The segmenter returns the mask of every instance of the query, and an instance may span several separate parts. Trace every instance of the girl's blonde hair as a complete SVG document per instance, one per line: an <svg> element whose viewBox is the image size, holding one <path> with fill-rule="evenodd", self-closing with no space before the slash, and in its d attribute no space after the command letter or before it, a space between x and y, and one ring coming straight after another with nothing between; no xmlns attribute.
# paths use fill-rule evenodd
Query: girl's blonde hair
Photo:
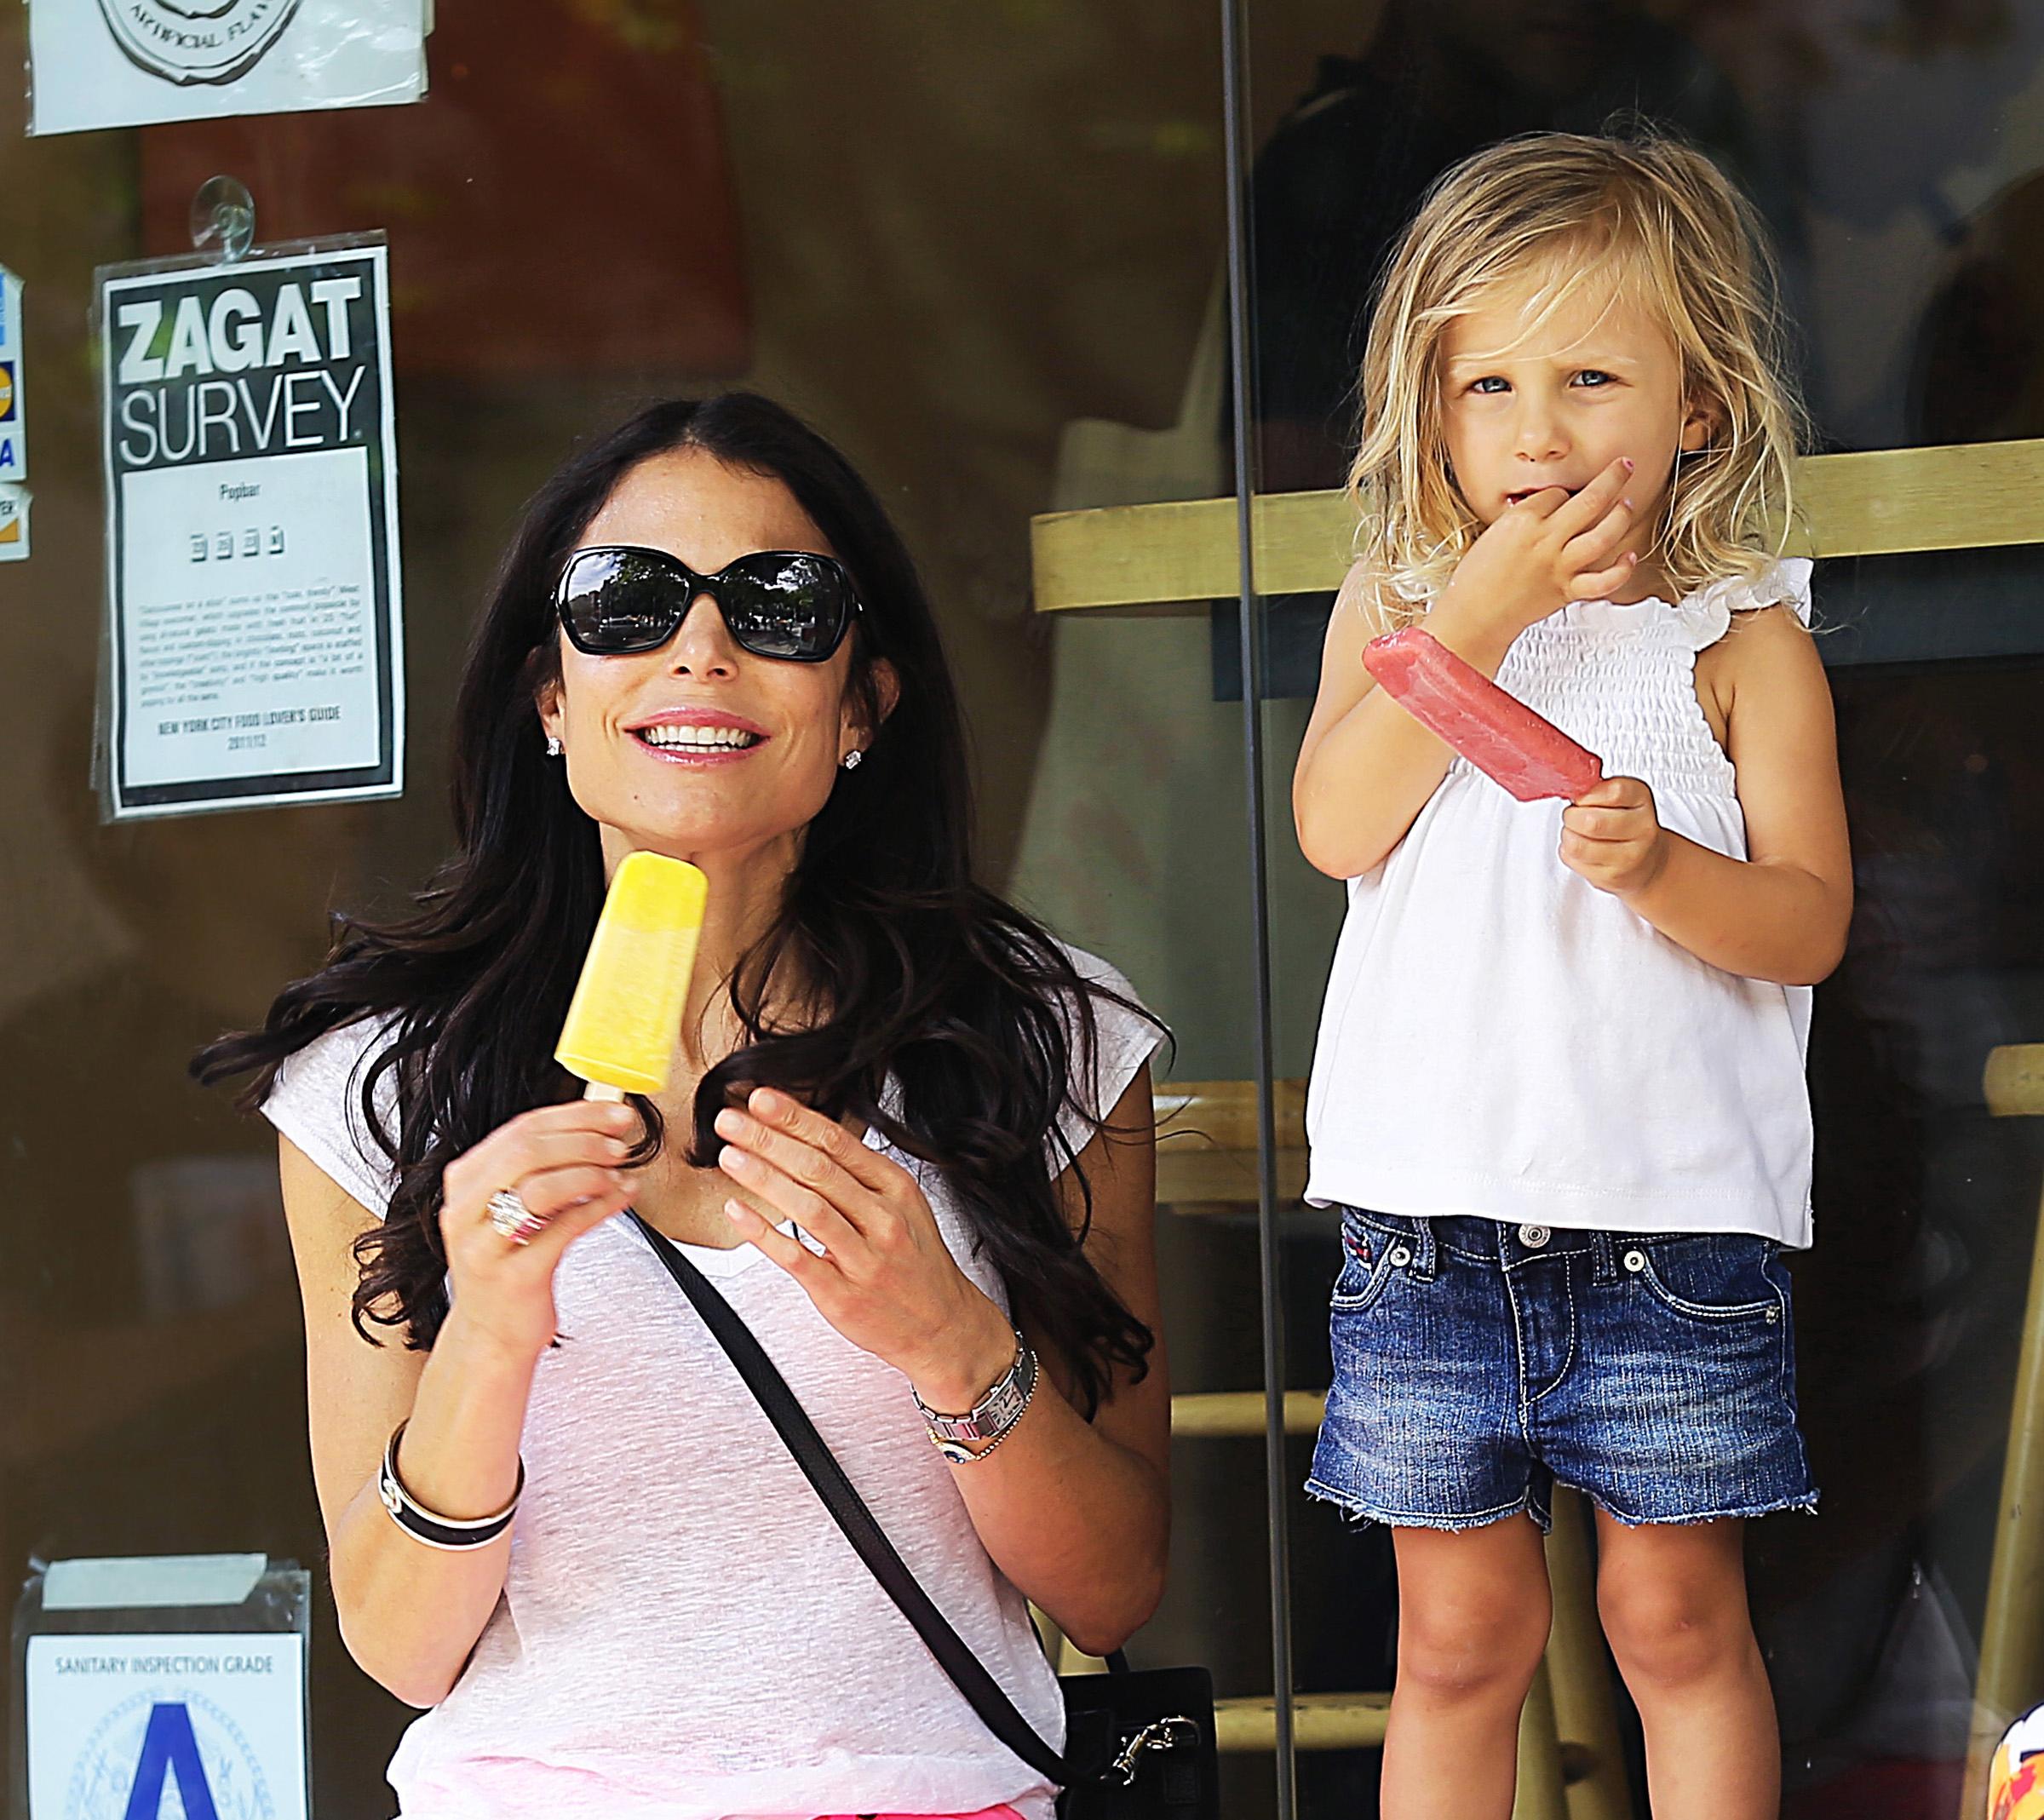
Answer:
<svg viewBox="0 0 2044 1820"><path fill-rule="evenodd" d="M1664 137L1536 134L1493 145L1450 169L1433 187L1383 273L1362 366L1363 433L1348 483L1369 528L1364 558L1379 612L1389 620L1410 619L1439 588L1482 526L1452 478L1443 429L1438 353L1445 327L1500 283L1530 284L1530 335L1588 283L1610 280L1656 313L1678 349L1685 406L1706 410L1714 425L1708 448L1679 458L1654 553L1678 598L1720 577L1756 574L1785 536L1793 512L1793 466L1806 422L1784 359L1786 336L1767 235L1752 208L1702 153Z"/></svg>

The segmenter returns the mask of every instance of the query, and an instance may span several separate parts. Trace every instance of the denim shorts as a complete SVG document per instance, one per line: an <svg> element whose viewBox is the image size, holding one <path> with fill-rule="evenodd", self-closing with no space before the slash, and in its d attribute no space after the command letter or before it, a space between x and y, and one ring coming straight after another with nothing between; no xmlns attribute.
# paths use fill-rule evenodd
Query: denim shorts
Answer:
<svg viewBox="0 0 2044 1820"><path fill-rule="evenodd" d="M1476 1217L1417 1218L1342 1209L1344 1259L1330 1307L1334 1381L1306 1489L1364 1521L1446 1530L1475 1527L1526 1512L1547 1529L1555 1482L1576 1488L1626 1524L1694 1523L1817 1505L1797 1419L1790 1288L1777 1243L1743 1234L1635 1235L1508 1225Z"/></svg>

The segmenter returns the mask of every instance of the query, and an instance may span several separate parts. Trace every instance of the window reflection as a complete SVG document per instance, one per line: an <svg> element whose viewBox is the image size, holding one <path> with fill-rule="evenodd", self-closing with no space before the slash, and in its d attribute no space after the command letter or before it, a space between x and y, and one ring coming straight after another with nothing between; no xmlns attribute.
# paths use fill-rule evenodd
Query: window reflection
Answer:
<svg viewBox="0 0 2044 1820"><path fill-rule="evenodd" d="M1618 0L1567 0L1533 7L1515 0L1392 0L1360 54L1323 56L1312 84L1266 143L1254 171L1257 394L1263 489L1274 491L1340 485L1351 449L1355 377L1362 350L1364 301L1392 243L1435 176L1487 143L1536 129L1593 131L1620 111L1640 112L1676 127L1721 160L1785 237L1794 223L1786 189L1731 78L1692 35Z"/></svg>
<svg viewBox="0 0 2044 1820"><path fill-rule="evenodd" d="M32 1559L250 1549L310 1565L319 1558L320 1533L307 1460L299 1306L278 1197L274 1144L185 1076L194 1038L261 1014L261 980L301 974L319 958L328 893L353 867L376 812L357 804L100 827L89 778L90 695L68 692L57 705L46 773L24 778L49 808L49 839L8 881L17 907L50 906L55 965L11 973L0 1006L0 1039L10 1060L0 1157L0 1552L11 1607ZM315 1684L334 1687L330 1713L357 1737L376 1738L396 1709L343 1661L330 1621L316 1627Z"/></svg>
<svg viewBox="0 0 2044 1820"><path fill-rule="evenodd" d="M1701 0L1651 9L1627 1L1391 0L1357 49L1335 46L1262 147L1255 164L1257 412L1265 491L1339 485L1352 427L1364 300L1392 238L1434 175L1479 146L1517 131L1598 129L1617 113L1641 112L1689 135L1739 181L1767 219L1783 251L1787 298L1805 340L1806 384L1824 447L1853 449L2035 434L2044 382L2044 269L2039 267L2037 168L2044 163L2044 9L2006 0L1896 0L1869 9L1813 9L1793 0Z"/></svg>
<svg viewBox="0 0 2044 1820"><path fill-rule="evenodd" d="M1754 1537L1754 1605L1782 1708L1793 1816L1955 1812L2018 1343L2044 1179L2044 1122L1989 1117L1981 1076L1992 1048L2044 1039L2044 939L2033 909L2044 893L2044 754L2035 721L2044 669L2034 661L1870 667L1833 673L1860 898L1846 963L1819 994L1810 1061L1817 1127L1817 1245L1794 1262L1804 1421L1827 1501L1819 1521L1761 1525Z"/></svg>
<svg viewBox="0 0 2044 1820"><path fill-rule="evenodd" d="M1817 1120L1817 1247L1794 1260L1804 1424L1825 1504L1817 1520L1776 1519L1753 1530L1753 1599L1783 1717L1789 1820L1916 1820L1959 1812L2013 1377L2044 1185L2044 1120L1990 1117L1981 1076L1997 1046L2044 1042L2044 555L2022 547L1825 564L1817 571L1821 646L1835 693L1860 897L1846 962L1818 996L1809 1070ZM1835 451L2044 436L2044 9L2004 0L1895 0L1851 10L1779 0L1580 1L1541 8L1496 0L1391 0L1349 45L1333 43L1255 158L1253 413L1263 492L1341 485L1352 445L1364 304L1380 262L1432 178L1479 145L1522 129L1597 129L1616 110L1640 110L1687 133L1747 188L1777 235L1820 448ZM1396 1606L1381 1538L1295 1507L1294 1618L1301 1690L1384 1688ZM1326 905L1289 881L1281 855L1269 870L1281 1021L1306 1019L1324 981ZM1327 596L1261 602L1269 693L1309 695L1317 678ZM1335 1267L1334 1238L1294 1210L1284 1303L1295 1352L1310 1354ZM1374 1812L1375 1754L1346 1751L1300 1759L1305 1814ZM1214 622L1216 693L1239 694L1232 602ZM1252 7L1255 41L1285 71L1283 9ZM1295 1359L1294 1385L1324 1387L1324 1358Z"/></svg>

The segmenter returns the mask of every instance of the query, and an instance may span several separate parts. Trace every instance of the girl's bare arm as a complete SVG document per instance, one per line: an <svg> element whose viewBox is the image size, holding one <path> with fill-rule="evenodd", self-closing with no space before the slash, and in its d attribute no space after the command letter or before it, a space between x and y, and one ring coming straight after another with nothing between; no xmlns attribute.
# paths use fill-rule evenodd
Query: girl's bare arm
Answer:
<svg viewBox="0 0 2044 1820"><path fill-rule="evenodd" d="M1727 748L1737 771L1750 858L1737 860L1659 828L1644 784L1613 778L1565 814L1564 859L1696 956L1730 973L1790 985L1811 985L1829 975L1843 954L1853 897L1851 862L1830 693L1813 640L1789 610L1779 607L1738 616L1715 680L1726 701Z"/></svg>
<svg viewBox="0 0 2044 1820"><path fill-rule="evenodd" d="M1361 662L1364 646L1388 628L1375 606L1364 564L1356 565L1339 593L1324 646L1319 688L1295 774L1293 801L1297 836L1308 863L1334 878L1356 878L1380 864L1404 836L1446 774L1453 756L1448 747L1375 687ZM1426 629L1435 639L1488 677L1495 678L1513 642L1524 630L1573 600L1602 598L1632 577L1633 562L1620 551L1636 517L1624 491L1632 478L1630 463L1616 462L1572 497L1553 488L1513 506L1478 537L1426 617Z"/></svg>

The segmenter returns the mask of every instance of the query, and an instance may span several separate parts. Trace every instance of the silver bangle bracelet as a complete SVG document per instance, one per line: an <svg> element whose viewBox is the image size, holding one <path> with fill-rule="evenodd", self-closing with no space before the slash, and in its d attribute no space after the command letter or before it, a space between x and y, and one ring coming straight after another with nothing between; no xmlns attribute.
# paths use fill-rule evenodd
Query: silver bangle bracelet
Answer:
<svg viewBox="0 0 2044 1820"><path fill-rule="evenodd" d="M400 1421L387 1444L378 1474L378 1496L391 1519L409 1536L426 1546L451 1552L479 1548L494 1541L509 1527L525 1486L525 1469L520 1458L517 1484L510 1501L501 1512L477 1519L451 1519L421 1504L403 1484L397 1469L398 1448L408 1423Z"/></svg>

